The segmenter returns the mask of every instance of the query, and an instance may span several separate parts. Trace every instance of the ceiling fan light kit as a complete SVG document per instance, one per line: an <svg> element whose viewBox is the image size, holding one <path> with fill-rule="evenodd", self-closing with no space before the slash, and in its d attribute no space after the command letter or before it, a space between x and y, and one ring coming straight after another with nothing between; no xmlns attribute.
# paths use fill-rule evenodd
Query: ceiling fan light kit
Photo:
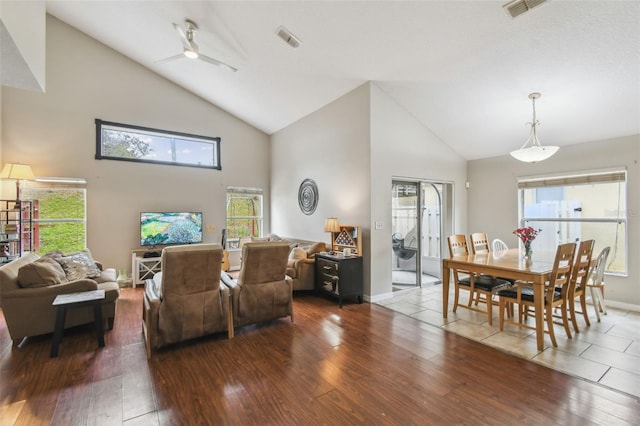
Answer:
<svg viewBox="0 0 640 426"><path fill-rule="evenodd" d="M516 159L523 162L529 162L533 163L545 160L549 158L557 152L559 148L558 146L542 146L539 141L537 135L537 126L539 123L536 118L535 104L535 100L541 97L541 93L534 92L529 95L533 105L533 118L532 122L528 123L531 127L531 131L523 146L519 149L511 152L510 155Z"/></svg>

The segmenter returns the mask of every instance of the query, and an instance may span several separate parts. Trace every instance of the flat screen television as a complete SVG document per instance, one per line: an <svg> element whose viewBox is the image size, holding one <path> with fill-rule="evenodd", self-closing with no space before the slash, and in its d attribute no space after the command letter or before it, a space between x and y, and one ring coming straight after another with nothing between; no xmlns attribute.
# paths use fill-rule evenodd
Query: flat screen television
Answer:
<svg viewBox="0 0 640 426"><path fill-rule="evenodd" d="M140 217L140 242L141 246L153 246L201 243L203 235L202 228L202 212L141 212Z"/></svg>

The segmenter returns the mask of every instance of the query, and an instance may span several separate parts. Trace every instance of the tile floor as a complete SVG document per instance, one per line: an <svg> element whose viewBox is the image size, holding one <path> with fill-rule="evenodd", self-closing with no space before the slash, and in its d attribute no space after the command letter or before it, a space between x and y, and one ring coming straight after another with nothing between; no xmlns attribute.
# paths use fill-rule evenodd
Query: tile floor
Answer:
<svg viewBox="0 0 640 426"><path fill-rule="evenodd" d="M550 368L606 386L635 396L640 397L640 313L615 309L608 307L608 315L601 315L601 322L597 322L592 306L588 305L591 327L586 327L583 317L578 316L579 333L568 339L562 327L558 325L555 331L558 347L553 348L549 336L545 333L545 347L541 352L536 349L535 331L505 324L504 332L499 331L498 310L494 310L493 326L489 326L486 315L459 307L455 314L451 311L453 293L449 296L450 310L446 321L442 316L442 285L436 284L394 293L392 298L378 302L378 304L421 321L546 366ZM461 300L466 296L467 292L461 292Z"/></svg>

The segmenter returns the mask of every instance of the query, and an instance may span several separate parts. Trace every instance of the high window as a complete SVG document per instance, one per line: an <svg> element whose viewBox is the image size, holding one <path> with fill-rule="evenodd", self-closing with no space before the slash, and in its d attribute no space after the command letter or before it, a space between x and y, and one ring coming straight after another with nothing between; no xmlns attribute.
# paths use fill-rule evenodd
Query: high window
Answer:
<svg viewBox="0 0 640 426"><path fill-rule="evenodd" d="M86 181L82 179L52 178L39 178L34 181L25 181L21 189L21 198L33 202L33 250L41 254L56 250L60 250L66 253L82 250L86 248Z"/></svg>
<svg viewBox="0 0 640 426"><path fill-rule="evenodd" d="M105 159L144 162L216 169L221 170L220 157L220 138L194 135L103 121L96 118L96 159Z"/></svg>
<svg viewBox="0 0 640 426"><path fill-rule="evenodd" d="M226 206L227 218L226 223L228 248L235 248L239 247L240 238L247 237L261 237L263 229L263 191L259 188L228 187L226 195Z"/></svg>
<svg viewBox="0 0 640 426"><path fill-rule="evenodd" d="M595 239L594 257L606 246L610 246L611 250L606 267L606 272L623 275L627 275L627 211L626 170L610 170L605 171L557 176L520 179L518 182L520 206L520 225L543 229L535 240L535 250L554 250L558 244L591 239Z"/></svg>

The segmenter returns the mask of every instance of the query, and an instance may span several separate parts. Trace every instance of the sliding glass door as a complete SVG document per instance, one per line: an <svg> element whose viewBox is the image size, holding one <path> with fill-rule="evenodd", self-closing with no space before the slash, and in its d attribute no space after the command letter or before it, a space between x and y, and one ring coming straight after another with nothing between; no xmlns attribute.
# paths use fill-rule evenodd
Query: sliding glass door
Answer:
<svg viewBox="0 0 640 426"><path fill-rule="evenodd" d="M393 179L392 185L392 286L394 291L432 284L441 282L441 255L443 247L442 233L453 225L452 215L453 209L451 204L453 187L450 183Z"/></svg>

